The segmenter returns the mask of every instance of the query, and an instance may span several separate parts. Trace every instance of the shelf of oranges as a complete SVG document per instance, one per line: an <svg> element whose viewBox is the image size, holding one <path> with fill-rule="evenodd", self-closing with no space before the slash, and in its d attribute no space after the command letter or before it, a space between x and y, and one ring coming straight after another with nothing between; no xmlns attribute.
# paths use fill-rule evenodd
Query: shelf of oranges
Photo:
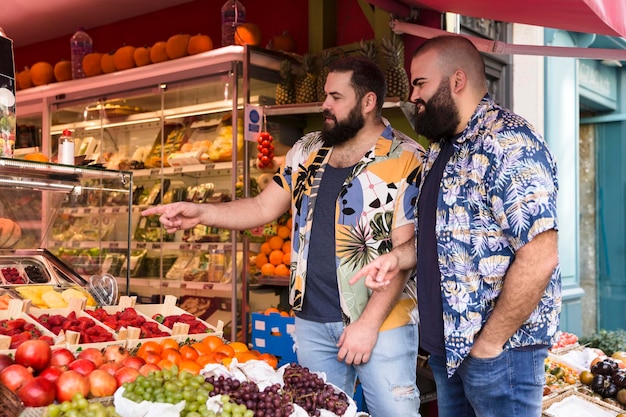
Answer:
<svg viewBox="0 0 626 417"><path fill-rule="evenodd" d="M267 236L265 241L260 245L260 249L255 259L255 266L262 277L289 277L290 272L291 254L291 216L283 224L279 224L276 228L276 234L271 236Z"/></svg>

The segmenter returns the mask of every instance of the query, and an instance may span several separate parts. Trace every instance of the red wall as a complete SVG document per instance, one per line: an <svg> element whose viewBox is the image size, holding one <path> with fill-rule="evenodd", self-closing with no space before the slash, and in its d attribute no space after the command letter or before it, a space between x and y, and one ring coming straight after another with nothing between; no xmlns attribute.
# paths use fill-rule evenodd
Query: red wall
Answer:
<svg viewBox="0 0 626 417"><path fill-rule="evenodd" d="M86 28L94 43L94 50L105 53L124 45L141 46L150 46L159 41L166 41L170 36L181 33L193 34L202 33L210 36L216 47L220 46L221 39L220 22L220 9L225 0L197 0L138 17L124 20L105 26ZM307 1L301 0L242 0L247 12L247 21L259 25L263 37L261 46L265 46L272 36L279 35L286 29L296 41L298 53L302 54L308 51L309 34ZM338 25L337 32L337 44L341 45L373 38L374 32L367 22L356 0L337 0ZM54 64L63 59L70 60L69 40L72 34L68 32L66 36L18 48L14 50L16 71L20 71L26 66L30 66L39 61L44 61Z"/></svg>

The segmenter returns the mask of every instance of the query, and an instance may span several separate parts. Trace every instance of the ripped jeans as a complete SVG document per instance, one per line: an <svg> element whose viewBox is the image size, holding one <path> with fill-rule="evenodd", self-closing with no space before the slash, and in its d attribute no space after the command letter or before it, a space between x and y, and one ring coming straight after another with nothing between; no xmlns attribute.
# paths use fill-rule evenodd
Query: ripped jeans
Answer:
<svg viewBox="0 0 626 417"><path fill-rule="evenodd" d="M420 399L416 381L417 351L418 342L417 325L408 325L379 333L377 341L369 361L364 364L353 366L337 360L338 349L337 344L344 327L343 322L325 323L313 322L296 317L294 339L299 364L313 371L325 372L328 382L337 386L352 397L355 391L355 384L357 376L362 387L369 414L373 417L419 417Z"/></svg>

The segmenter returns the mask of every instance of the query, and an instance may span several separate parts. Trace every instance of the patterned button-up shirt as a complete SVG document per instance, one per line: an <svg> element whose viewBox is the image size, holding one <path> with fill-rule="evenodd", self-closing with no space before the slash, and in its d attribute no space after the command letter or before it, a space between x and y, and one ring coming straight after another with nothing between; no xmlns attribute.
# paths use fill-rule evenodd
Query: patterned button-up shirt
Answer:
<svg viewBox="0 0 626 417"><path fill-rule="evenodd" d="M444 170L437 203L436 231L443 309L444 336L448 373L451 377L471 350L474 340L492 311L502 288L508 268L514 260L515 252L543 231L557 228L557 174L555 162L544 140L523 118L495 104L488 93L478 105L466 128L454 144L455 150ZM527 320L505 344L505 349L539 344L550 345L554 343L558 330L561 301L560 267L556 267L538 305ZM433 143L427 152L423 176L427 175L441 149L438 143ZM428 325L429 317L422 317L422 325Z"/></svg>
<svg viewBox="0 0 626 417"><path fill-rule="evenodd" d="M391 250L391 230L413 222L414 206L418 192L417 186L424 151L417 142L395 130L385 121L387 125L374 147L367 152L347 177L337 200L335 213L336 225L335 239L337 276L342 313L350 321L356 320L364 310L370 295L362 280L351 286L348 282L357 271L378 256ZM292 243L290 289L290 302L295 310L301 309L305 295L307 272L308 259L309 241L315 204L322 176L331 154L332 147L324 147L319 131L304 135L289 151L274 180L292 195L293 238ZM381 330L397 327L417 320L416 298L414 280L410 280L399 302L383 324Z"/></svg>

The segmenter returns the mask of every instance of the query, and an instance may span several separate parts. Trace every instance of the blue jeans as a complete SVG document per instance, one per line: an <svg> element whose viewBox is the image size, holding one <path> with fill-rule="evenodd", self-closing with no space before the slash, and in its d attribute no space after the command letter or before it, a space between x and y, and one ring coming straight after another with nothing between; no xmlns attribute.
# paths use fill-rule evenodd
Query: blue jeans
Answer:
<svg viewBox="0 0 626 417"><path fill-rule="evenodd" d="M314 371L325 372L328 382L340 387L350 398L354 396L356 378L360 380L369 414L373 417L418 417L420 404L419 391L416 384L416 374L418 338L416 325L407 325L394 329L380 332L369 361L364 364L349 366L337 360L338 349L337 344L344 328L343 322L323 323L309 321L296 317L294 337L298 363Z"/></svg>
<svg viewBox="0 0 626 417"><path fill-rule="evenodd" d="M542 413L543 386L545 382L544 362L547 356L547 347L536 346L531 348L522 348L505 350L495 358L481 359L469 356L465 359L452 377L448 379L444 356L431 355L428 363L433 372L436 385L439 417L500 417L505 416L528 417L540 417Z"/></svg>

